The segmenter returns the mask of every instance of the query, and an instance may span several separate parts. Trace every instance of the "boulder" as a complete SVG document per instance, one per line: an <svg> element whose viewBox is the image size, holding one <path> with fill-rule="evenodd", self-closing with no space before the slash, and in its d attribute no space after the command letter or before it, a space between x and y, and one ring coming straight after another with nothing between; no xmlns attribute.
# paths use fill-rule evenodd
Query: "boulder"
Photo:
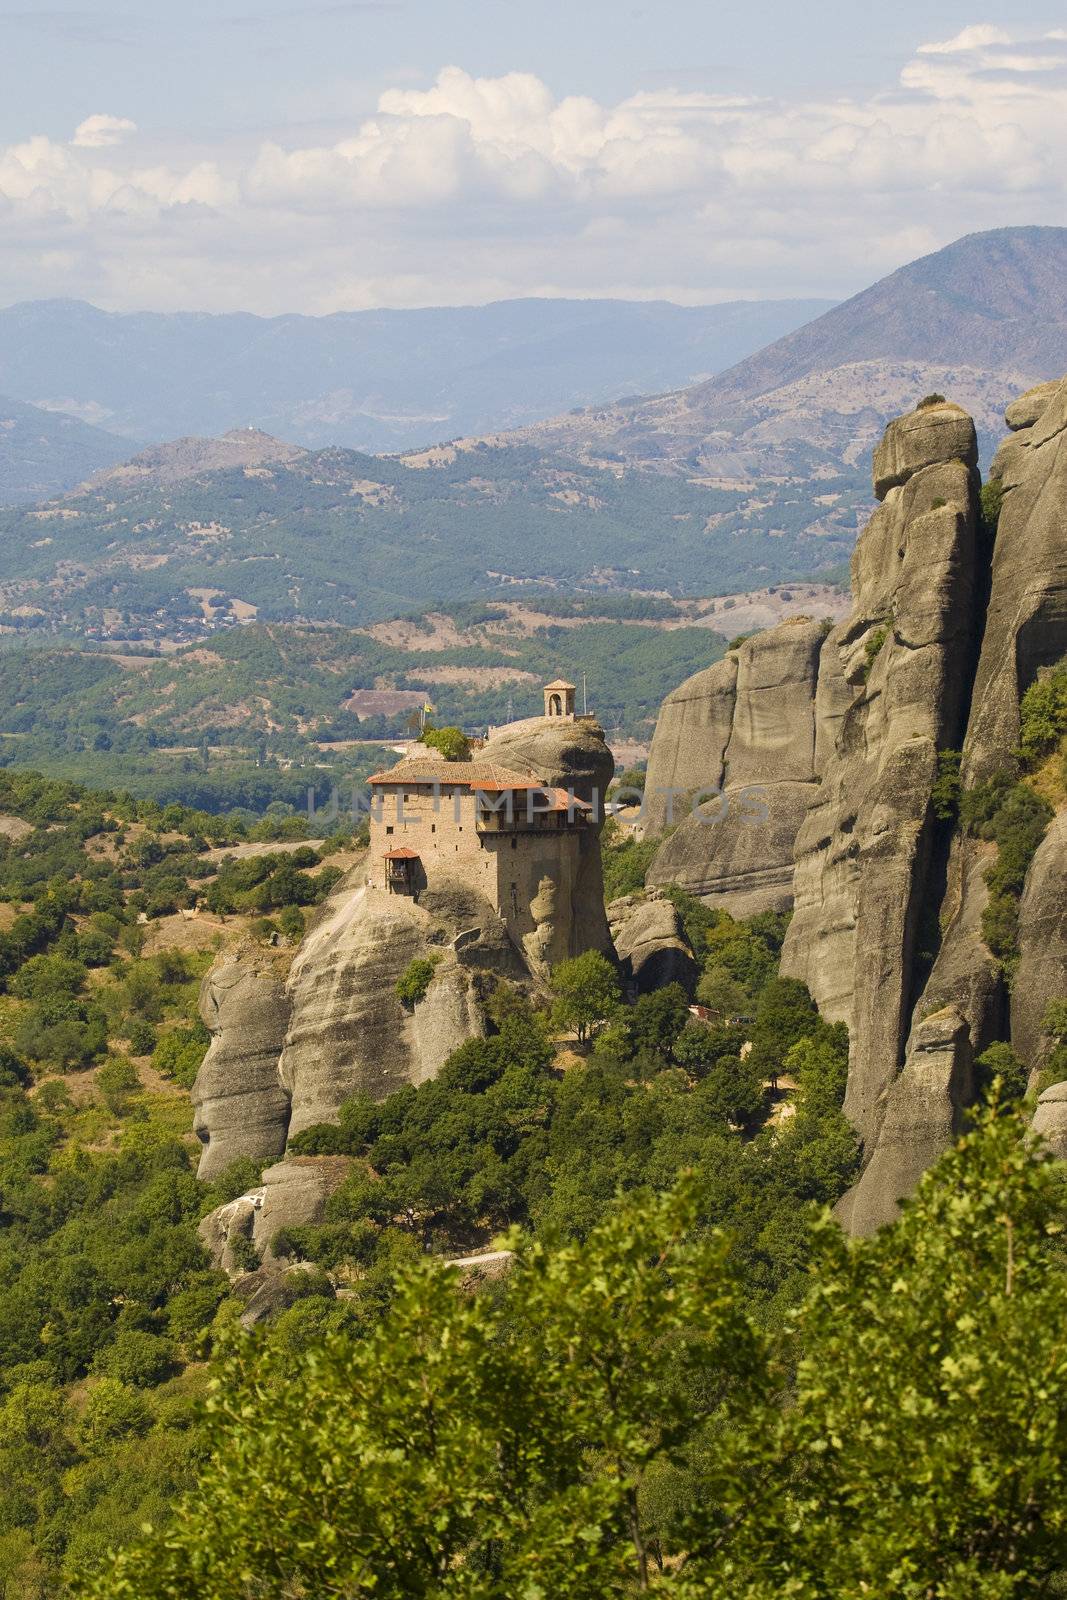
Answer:
<svg viewBox="0 0 1067 1600"><path fill-rule="evenodd" d="M253 1242L264 1264L273 1259L272 1246L275 1238L281 1230L317 1224L325 1221L327 1202L350 1174L352 1159L345 1156L290 1156L268 1168L263 1174L262 1201L255 1213L252 1236Z"/></svg>
<svg viewBox="0 0 1067 1600"><path fill-rule="evenodd" d="M1042 1020L1050 1002L1067 999L1067 809L1055 816L1031 863L1019 908L1019 935L1020 959L1011 993L1011 1042L1022 1061L1034 1071L1040 1070L1054 1042L1043 1033Z"/></svg>
<svg viewBox="0 0 1067 1600"><path fill-rule="evenodd" d="M210 1181L240 1156L258 1161L275 1159L285 1148L290 1112L289 1097L279 1078L279 1059L289 1020L289 1003L275 954L258 948L249 941L220 955L204 979L200 995L200 1013L213 1038L193 1086L194 1130L204 1145L198 1170L200 1178Z"/></svg>
<svg viewBox="0 0 1067 1600"><path fill-rule="evenodd" d="M233 1294L245 1304L239 1319L242 1327L248 1330L277 1316L301 1300L314 1296L329 1299L336 1299L336 1291L326 1274L312 1263L301 1262L285 1268L272 1264L241 1277L233 1284Z"/></svg>
<svg viewBox="0 0 1067 1600"><path fill-rule="evenodd" d="M1067 1160L1067 1082L1060 1082L1051 1086L1040 1095L1031 1123L1032 1132L1040 1136L1048 1152L1060 1160Z"/></svg>
<svg viewBox="0 0 1067 1600"><path fill-rule="evenodd" d="M646 993L674 982L679 983L691 994L698 975L698 966L684 933L678 912L670 900L663 898L644 899L637 896L626 896L612 902L608 908L609 922L624 978L633 983L638 993Z"/></svg>
<svg viewBox="0 0 1067 1600"><path fill-rule="evenodd" d="M263 1188L258 1188L216 1208L202 1219L198 1225L198 1235L215 1269L226 1271L230 1276L246 1271L246 1260L241 1251L241 1242L251 1245L256 1217L263 1204Z"/></svg>
<svg viewBox="0 0 1067 1600"><path fill-rule="evenodd" d="M787 910L792 900L793 844L802 819L816 789L816 691L825 627L807 618L794 618L747 640L723 662L690 679L665 704L655 731L646 783L645 833L652 831L672 800L678 825L657 852L646 878L651 886L675 884L740 918L766 910ZM695 809L684 797L700 790L708 797Z"/></svg>
<svg viewBox="0 0 1067 1600"><path fill-rule="evenodd" d="M1040 383L1029 390L1008 405L1005 412L1005 421L1009 429L1016 431L1033 427L1040 419L1051 403L1060 385L1060 379Z"/></svg>
<svg viewBox="0 0 1067 1600"><path fill-rule="evenodd" d="M913 1030L904 1067L887 1092L876 1147L856 1186L839 1202L838 1215L851 1233L866 1236L896 1218L901 1201L912 1192L921 1175L962 1132L961 1108L969 1101L972 1090L972 1056L967 1019L952 1005L923 1019Z"/></svg>
<svg viewBox="0 0 1067 1600"><path fill-rule="evenodd" d="M918 472L934 464L957 459L973 471L978 465L977 441L972 419L962 408L948 401L934 405L924 406L890 423L874 453L873 476L875 496L883 501L891 489L901 486Z"/></svg>

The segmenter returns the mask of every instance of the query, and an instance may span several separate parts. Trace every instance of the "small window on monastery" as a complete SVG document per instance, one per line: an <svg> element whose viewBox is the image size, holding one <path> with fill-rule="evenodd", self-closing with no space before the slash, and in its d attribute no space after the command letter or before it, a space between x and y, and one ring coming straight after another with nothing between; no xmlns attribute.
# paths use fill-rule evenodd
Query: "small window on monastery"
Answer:
<svg viewBox="0 0 1067 1600"><path fill-rule="evenodd" d="M386 835L392 835L394 831L393 825L386 825Z"/></svg>
<svg viewBox="0 0 1067 1600"><path fill-rule="evenodd" d="M431 824L431 833L434 834L436 833L436 824Z"/></svg>
<svg viewBox="0 0 1067 1600"><path fill-rule="evenodd" d="M511 848L516 851L517 848L517 839L513 838L511 840Z"/></svg>

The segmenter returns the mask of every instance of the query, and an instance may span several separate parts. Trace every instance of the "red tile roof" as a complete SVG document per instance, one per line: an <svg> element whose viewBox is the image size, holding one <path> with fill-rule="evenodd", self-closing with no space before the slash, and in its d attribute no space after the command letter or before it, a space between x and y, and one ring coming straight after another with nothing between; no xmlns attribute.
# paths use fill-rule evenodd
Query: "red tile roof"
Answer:
<svg viewBox="0 0 1067 1600"><path fill-rule="evenodd" d="M402 847L384 853L383 859L388 860L416 860L420 859L418 852L406 847Z"/></svg>
<svg viewBox="0 0 1067 1600"><path fill-rule="evenodd" d="M520 774L491 761L484 762L460 761L449 762L442 759L404 758L392 769L372 775L367 781L372 785L402 785L407 783L414 786L438 783L451 786L492 791L537 789L546 787L539 779L528 774Z"/></svg>

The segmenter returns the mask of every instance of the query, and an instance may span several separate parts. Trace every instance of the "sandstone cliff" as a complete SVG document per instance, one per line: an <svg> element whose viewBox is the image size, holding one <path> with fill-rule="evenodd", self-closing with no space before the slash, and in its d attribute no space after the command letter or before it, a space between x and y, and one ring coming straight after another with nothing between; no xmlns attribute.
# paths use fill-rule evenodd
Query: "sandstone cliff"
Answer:
<svg viewBox="0 0 1067 1600"><path fill-rule="evenodd" d="M959 834L933 802L944 751L961 751L964 788L1018 767L1021 698L1041 670L1067 657L1067 386L1066 382L1039 385L1008 407L1009 436L990 469L1002 502L995 538L980 505L975 429L960 407L936 399L890 425L875 454L873 476L879 505L854 551L852 613L828 634L812 667L795 638L791 672L774 677L785 629L762 635L683 685L664 704L649 765L649 789L758 782L779 812L758 866L731 832L682 823L654 858L651 882L675 881L740 915L758 906L760 893L794 905L781 970L806 982L824 1015L849 1026L851 1050L845 1110L861 1136L864 1162L859 1180L840 1208L852 1230L865 1233L891 1219L921 1172L954 1137L974 1090L974 1060L993 1040L1009 1040L1027 1065L1039 1068L1049 1046L1041 1021L1050 1000L1067 997L1067 812L1060 812L1031 864L1019 908L1019 963L1013 986L982 937L993 845ZM1066 1126L1067 1086L1056 1086L1041 1098L1042 1131ZM649 825L664 826L663 802L652 797Z"/></svg>
<svg viewBox="0 0 1067 1600"><path fill-rule="evenodd" d="M677 824L658 851L647 876L650 886L676 884L739 917L788 908L792 898L794 839L816 787L816 698L820 653L826 630L820 623L799 617L749 639L724 659L690 678L664 702L654 734L646 783L645 832L658 832L673 822Z"/></svg>

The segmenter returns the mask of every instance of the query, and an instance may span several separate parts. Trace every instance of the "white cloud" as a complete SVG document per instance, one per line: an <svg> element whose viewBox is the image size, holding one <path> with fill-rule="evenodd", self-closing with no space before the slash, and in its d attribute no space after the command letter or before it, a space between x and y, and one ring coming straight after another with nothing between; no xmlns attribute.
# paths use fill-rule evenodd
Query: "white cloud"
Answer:
<svg viewBox="0 0 1067 1600"><path fill-rule="evenodd" d="M535 75L517 71L486 79L449 65L430 87L392 86L381 93L375 112L317 144L265 139L255 148L149 149L129 118L101 113L84 120L67 143L33 135L0 151L0 299L62 292L119 304L329 310L366 303L417 304L540 292L658 294L697 301L741 293L839 293L963 232L1012 222L1067 221L1067 32L1029 35L981 23L945 40L920 43L895 80L871 97L771 100L690 88L637 93L613 105L580 95L558 97Z"/></svg>
<svg viewBox="0 0 1067 1600"><path fill-rule="evenodd" d="M72 143L77 148L102 148L120 144L126 135L136 131L136 124L131 120L106 114L94 114L82 121L75 131Z"/></svg>

